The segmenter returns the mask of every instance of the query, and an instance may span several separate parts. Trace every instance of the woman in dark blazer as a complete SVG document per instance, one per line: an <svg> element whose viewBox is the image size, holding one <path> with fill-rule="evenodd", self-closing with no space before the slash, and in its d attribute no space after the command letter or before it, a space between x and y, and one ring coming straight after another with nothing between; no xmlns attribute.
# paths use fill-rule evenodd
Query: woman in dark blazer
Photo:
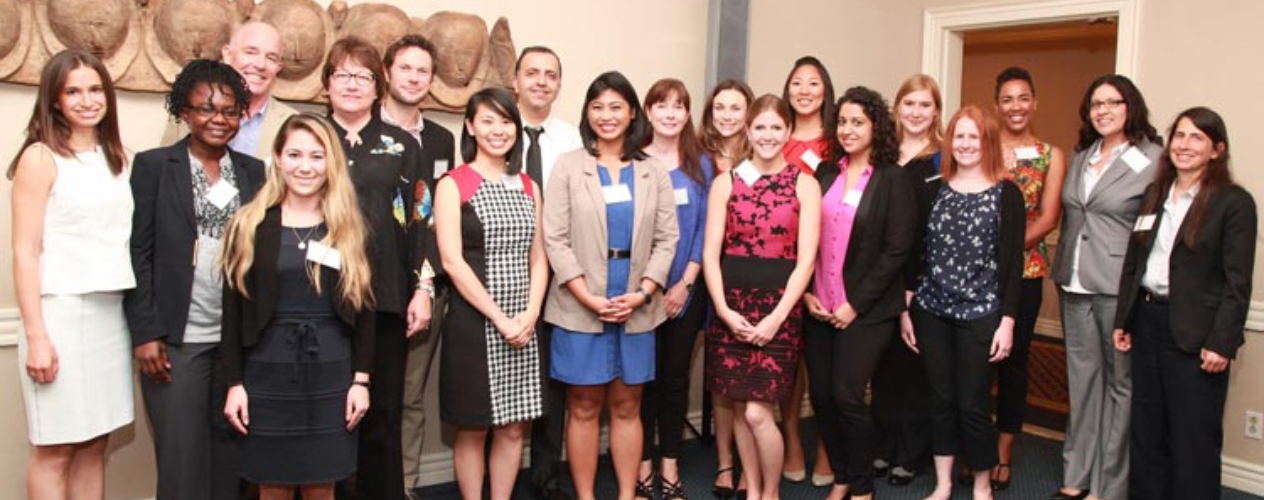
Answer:
<svg viewBox="0 0 1264 500"><path fill-rule="evenodd" d="M228 143L235 135L250 94L243 77L229 65L209 60L193 60L178 74L167 97L167 110L174 119L186 124L190 134L174 145L140 153L135 157L130 181L135 205L131 243L132 264L138 285L124 296L124 307L138 365L146 410L153 429L158 480L157 498L235 499L238 494L233 437L222 419L212 418L222 406L226 389L218 375L222 294L216 265L225 226L236 211L252 199L264 180L262 161L230 149Z"/></svg>
<svg viewBox="0 0 1264 500"><path fill-rule="evenodd" d="M803 297L809 316L804 325L805 361L809 374L809 392L835 477L829 500L839 500L847 496L859 500L873 497L874 428L864 394L880 359L897 332L899 314L905 309L903 269L916 234L917 206L907 202L915 196L911 173L897 166L899 151L893 121L881 94L861 86L848 89L837 104L838 118L831 158L815 170L823 190L820 245L813 289Z"/></svg>
<svg viewBox="0 0 1264 500"><path fill-rule="evenodd" d="M333 498L334 483L356 472L358 426L369 408L369 375L374 363L375 321L369 263L364 246L369 233L361 217L346 162L333 126L317 115L303 113L286 120L274 144L273 170L257 198L242 208L228 226L222 255L224 290L222 361L224 374L229 389L223 411L232 426L243 435L239 473L245 479L259 484L261 500L289 500L299 490L305 499Z"/></svg>
<svg viewBox="0 0 1264 500"><path fill-rule="evenodd" d="M1250 302L1258 218L1253 196L1233 181L1229 169L1230 152L1225 124L1217 113L1203 106L1182 111L1169 131L1167 152L1159 161L1156 181L1148 187L1124 262L1113 340L1118 351L1132 352L1133 380L1130 495L1134 498L1163 499L1219 499L1224 409L1229 381L1229 364L1244 341L1243 331Z"/></svg>

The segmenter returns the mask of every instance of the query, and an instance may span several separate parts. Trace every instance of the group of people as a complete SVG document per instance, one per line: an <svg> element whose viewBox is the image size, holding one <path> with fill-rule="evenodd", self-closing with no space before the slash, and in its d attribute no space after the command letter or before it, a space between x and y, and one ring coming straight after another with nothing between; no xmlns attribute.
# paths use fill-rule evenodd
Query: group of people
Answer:
<svg viewBox="0 0 1264 500"><path fill-rule="evenodd" d="M269 95L283 61L276 29L256 21L237 28L218 61L192 60L177 76L165 104L174 122L162 147L133 155L121 145L113 83L103 63L84 51L59 52L46 65L23 149L12 162L14 274L22 321L19 344L32 455L26 476L32 499L101 498L108 433L132 421L132 358L154 433L159 499L239 499L246 479L268 499L330 499L345 479L359 498L401 500L415 484L424 418L420 401L437 354L441 420L456 427L454 466L461 495L470 498L510 499L530 433L532 485L541 498L566 498L561 461L563 442L576 497L594 499L602 413L609 414L609 445L621 499L685 499L679 465L694 346L704 331L704 384L715 400L719 450L714 496L776 500L781 480L808 480L798 429L799 400L808 392L820 432L811 479L832 500L873 498L875 477L907 485L930 451L937 484L929 499L948 499L955 475L965 475L977 500L1009 486L1013 448L1024 418L1028 355L1046 276L1058 284L1072 393L1062 486L1051 498L1218 498L1221 428L1230 361L1243 341L1257 226L1253 197L1231 180L1226 125L1214 111L1196 106L1179 114L1164 140L1150 124L1144 97L1127 77L1108 74L1091 83L1079 108L1083 126L1072 157L1034 135L1035 84L1028 71L1011 67L997 77L993 110L967 105L943 124L938 86L924 74L907 79L890 102L869 87L850 87L836 100L830 75L815 57L797 60L780 95L756 95L742 81L722 81L711 91L695 128L689 92L679 79L659 79L643 96L618 72L601 73L587 88L578 128L552 116L562 77L561 59L548 47L527 47L517 60L512 89L487 88L472 95L464 112L457 165L455 137L418 111L434 75L435 47L420 36L405 36L382 52L355 36L335 41L320 73L329 99L328 114L300 113ZM1060 225L1057 254L1051 259L1044 241ZM998 386L995 424L990 407L993 374Z"/></svg>

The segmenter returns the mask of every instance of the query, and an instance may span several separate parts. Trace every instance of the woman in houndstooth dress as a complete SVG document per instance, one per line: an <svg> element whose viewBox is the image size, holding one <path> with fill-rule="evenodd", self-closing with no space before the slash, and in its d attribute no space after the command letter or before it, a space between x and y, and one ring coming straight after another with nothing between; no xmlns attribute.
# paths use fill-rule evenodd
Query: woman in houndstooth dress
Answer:
<svg viewBox="0 0 1264 500"><path fill-rule="evenodd" d="M542 373L538 345L534 331L543 301L548 271L540 233L538 188L520 167L521 120L512 95L502 89L487 89L472 96L466 109L461 154L468 163L454 170L438 183L435 201L436 234L443 266L456 289L443 322L440 365L440 401L442 421L459 426L455 449L455 466L459 485L464 498L481 498L484 473L484 446L489 430L493 437L491 464L491 499L509 499L521 460L522 440L528 423L543 414Z"/></svg>

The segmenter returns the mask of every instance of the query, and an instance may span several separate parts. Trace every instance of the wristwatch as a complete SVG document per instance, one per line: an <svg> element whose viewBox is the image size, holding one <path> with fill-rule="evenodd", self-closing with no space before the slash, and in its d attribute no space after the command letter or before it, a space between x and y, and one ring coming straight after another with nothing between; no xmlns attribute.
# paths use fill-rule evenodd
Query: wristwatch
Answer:
<svg viewBox="0 0 1264 500"><path fill-rule="evenodd" d="M638 287L636 292L645 298L645 304L649 304L652 300L652 295L642 287Z"/></svg>

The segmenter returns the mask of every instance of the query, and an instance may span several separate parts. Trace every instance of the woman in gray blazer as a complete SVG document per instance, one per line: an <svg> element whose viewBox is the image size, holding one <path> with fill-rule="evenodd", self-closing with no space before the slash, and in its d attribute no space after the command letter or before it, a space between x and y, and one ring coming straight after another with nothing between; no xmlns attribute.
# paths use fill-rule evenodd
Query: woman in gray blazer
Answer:
<svg viewBox="0 0 1264 500"><path fill-rule="evenodd" d="M1131 80L1121 75L1106 75L1095 80L1084 95L1079 113L1083 123L1062 194L1063 212L1060 238L1052 275L1060 290L1061 318L1065 337L1071 412L1066 433L1063 486L1051 496L1051 500L1093 498L1106 499L1127 499L1128 471L1128 444L1131 398L1130 358L1114 349L1111 337L1123 260L1146 186L1153 181L1162 140L1150 123L1145 100Z"/></svg>

